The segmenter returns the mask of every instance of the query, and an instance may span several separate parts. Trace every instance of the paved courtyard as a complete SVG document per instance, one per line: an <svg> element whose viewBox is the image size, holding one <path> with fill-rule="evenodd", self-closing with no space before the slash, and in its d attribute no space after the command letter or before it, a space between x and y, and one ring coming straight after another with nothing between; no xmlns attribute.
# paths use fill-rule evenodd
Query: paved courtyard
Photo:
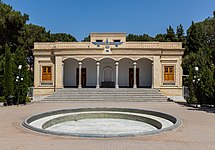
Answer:
<svg viewBox="0 0 215 150"><path fill-rule="evenodd" d="M23 106L0 107L0 150L60 150L64 149L73 150L79 149L84 150L144 150L142 149L151 150L161 150L165 149L172 150L195 150L215 150L215 114L214 110L201 110L171 102L165 102L161 103L155 102L151 103L147 102L67 102L36 102L38 103L33 103ZM182 124L179 128L166 132L154 135L120 138L94 138L62 137L37 133L26 129L19 124L27 117L34 114L58 109L73 108L80 108L82 107L119 107L132 108L147 109L165 112L176 116L182 120Z"/></svg>

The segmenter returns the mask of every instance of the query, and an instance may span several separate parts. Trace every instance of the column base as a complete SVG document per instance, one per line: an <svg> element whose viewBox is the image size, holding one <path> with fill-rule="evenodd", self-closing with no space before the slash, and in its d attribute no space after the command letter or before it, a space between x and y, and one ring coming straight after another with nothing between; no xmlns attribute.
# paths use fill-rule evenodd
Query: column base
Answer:
<svg viewBox="0 0 215 150"><path fill-rule="evenodd" d="M117 85L115 85L115 88L119 88L119 86Z"/></svg>
<svg viewBox="0 0 215 150"><path fill-rule="evenodd" d="M133 88L137 88L137 85L133 85Z"/></svg>
<svg viewBox="0 0 215 150"><path fill-rule="evenodd" d="M98 85L96 85L96 89L100 88L100 86Z"/></svg>
<svg viewBox="0 0 215 150"><path fill-rule="evenodd" d="M82 88L82 85L78 85L78 88Z"/></svg>

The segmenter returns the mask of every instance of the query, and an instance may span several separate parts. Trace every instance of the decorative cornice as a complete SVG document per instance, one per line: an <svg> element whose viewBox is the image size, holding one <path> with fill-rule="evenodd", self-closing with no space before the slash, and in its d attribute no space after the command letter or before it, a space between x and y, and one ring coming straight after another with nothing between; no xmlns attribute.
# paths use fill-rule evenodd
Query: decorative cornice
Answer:
<svg viewBox="0 0 215 150"><path fill-rule="evenodd" d="M136 49L164 49L168 50L169 49L174 50L172 49L180 50L184 50L184 48L182 48L182 42L126 42L123 46L119 47L111 47L114 49L131 49L129 50ZM34 50L40 49L38 50L53 50L62 49L60 50L67 49L92 49L92 48L96 50L96 49L100 49L98 48L90 42L54 42L50 43L43 42L39 43L34 43Z"/></svg>

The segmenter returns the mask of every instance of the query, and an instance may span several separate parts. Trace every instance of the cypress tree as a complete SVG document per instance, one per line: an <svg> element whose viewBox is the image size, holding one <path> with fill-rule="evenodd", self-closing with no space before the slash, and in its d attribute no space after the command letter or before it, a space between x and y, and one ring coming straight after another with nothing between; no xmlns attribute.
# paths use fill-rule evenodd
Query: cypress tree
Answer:
<svg viewBox="0 0 215 150"><path fill-rule="evenodd" d="M176 32L176 36L178 41L182 41L184 37L184 30L182 25L180 24L181 25L177 26Z"/></svg>
<svg viewBox="0 0 215 150"><path fill-rule="evenodd" d="M168 42L174 42L176 40L176 36L174 30L170 25L169 28L167 28L166 32L167 30L166 39Z"/></svg>
<svg viewBox="0 0 215 150"><path fill-rule="evenodd" d="M16 60L15 64L16 68L15 70L17 70L16 72L16 76L19 76L19 80L18 83L16 83L16 87L15 91L16 95L16 99L19 100L19 103L24 104L26 103L26 99L28 88L29 82L28 69L26 55L24 52L25 51L21 48L17 48L15 52L15 60ZM23 65L22 66L21 70L19 70L17 69L19 65ZM21 78L24 80L20 80Z"/></svg>
<svg viewBox="0 0 215 150"><path fill-rule="evenodd" d="M13 94L14 85L13 84L13 79L12 64L12 58L10 50L10 48L6 43L5 48L5 62L4 73L4 77L3 88L4 88L3 92L7 102L7 104L11 104L10 100L10 96L14 95Z"/></svg>

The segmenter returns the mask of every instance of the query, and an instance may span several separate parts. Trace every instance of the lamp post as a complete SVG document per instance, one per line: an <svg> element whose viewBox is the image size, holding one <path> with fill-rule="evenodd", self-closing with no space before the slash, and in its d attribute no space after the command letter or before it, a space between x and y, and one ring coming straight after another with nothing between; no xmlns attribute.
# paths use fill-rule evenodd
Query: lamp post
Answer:
<svg viewBox="0 0 215 150"><path fill-rule="evenodd" d="M193 82L196 83L200 82L200 79L198 75L199 68L197 67L195 67L196 75L194 77Z"/></svg>
<svg viewBox="0 0 215 150"><path fill-rule="evenodd" d="M18 86L20 85L20 81L23 81L23 77L21 77L21 73L22 65L19 65L18 67L19 73L17 77L16 75L16 81ZM17 101L17 107L19 104L19 90L18 90ZM18 89L19 88L19 87L16 88Z"/></svg>
<svg viewBox="0 0 215 150"><path fill-rule="evenodd" d="M200 85L198 85L200 82L199 72L199 68L197 66L193 69L195 69L195 74L193 78L193 80L195 92L194 92L196 96L196 98L199 98L199 94L198 87ZM201 101L199 101L200 103L201 105ZM197 99L197 101L198 101L198 100Z"/></svg>

